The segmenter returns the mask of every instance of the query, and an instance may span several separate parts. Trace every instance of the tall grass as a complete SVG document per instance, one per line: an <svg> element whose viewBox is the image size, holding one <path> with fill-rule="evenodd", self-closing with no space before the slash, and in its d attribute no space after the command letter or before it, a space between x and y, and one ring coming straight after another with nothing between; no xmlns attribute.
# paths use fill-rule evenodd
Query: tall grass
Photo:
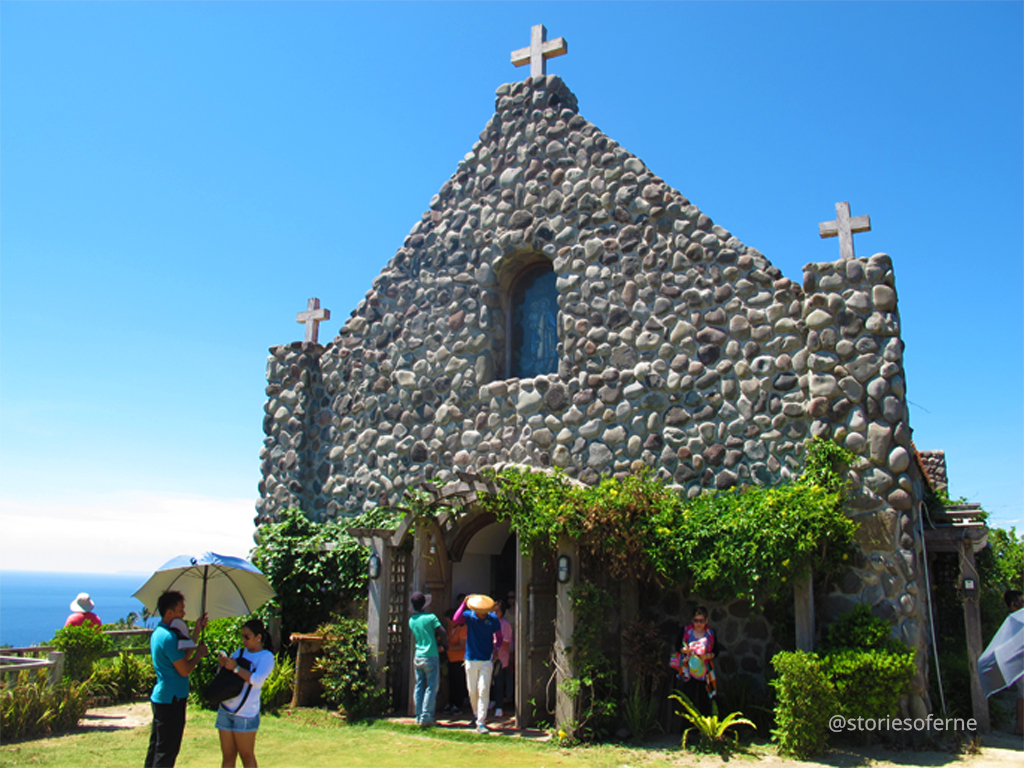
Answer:
<svg viewBox="0 0 1024 768"><path fill-rule="evenodd" d="M0 688L0 727L5 741L59 733L75 728L87 709L90 700L86 684L66 680L52 687L48 685L46 672L41 671L20 673L14 683Z"/></svg>
<svg viewBox="0 0 1024 768"><path fill-rule="evenodd" d="M119 656L112 659L103 659L96 663L92 676L88 681L89 691L95 695L106 696L116 703L129 701L148 696L155 684L156 676L149 658L122 652Z"/></svg>

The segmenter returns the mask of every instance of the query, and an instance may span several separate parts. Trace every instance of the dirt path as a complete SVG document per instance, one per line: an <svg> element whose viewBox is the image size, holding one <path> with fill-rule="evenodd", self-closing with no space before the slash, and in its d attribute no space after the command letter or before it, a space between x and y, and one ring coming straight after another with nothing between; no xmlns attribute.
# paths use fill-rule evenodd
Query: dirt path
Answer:
<svg viewBox="0 0 1024 768"><path fill-rule="evenodd" d="M126 704L100 707L89 709L80 722L79 728L83 730L94 731L129 729L144 726L149 726L152 719L152 711L148 701Z"/></svg>

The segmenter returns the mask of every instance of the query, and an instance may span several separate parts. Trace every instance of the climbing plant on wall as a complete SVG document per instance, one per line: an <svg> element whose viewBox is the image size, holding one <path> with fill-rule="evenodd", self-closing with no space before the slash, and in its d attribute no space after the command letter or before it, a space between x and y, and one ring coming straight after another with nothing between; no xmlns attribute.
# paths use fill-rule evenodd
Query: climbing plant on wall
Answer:
<svg viewBox="0 0 1024 768"><path fill-rule="evenodd" d="M267 609L280 610L283 636L288 637L291 632L311 632L331 618L332 614L351 600L363 598L366 592L368 550L347 533L350 528L395 526L401 517L392 510L381 507L360 517L320 523L310 520L301 509L288 509L280 513L278 522L262 526L258 531L258 543L251 553L252 562L266 575L277 593Z"/></svg>
<svg viewBox="0 0 1024 768"><path fill-rule="evenodd" d="M707 492L688 500L648 473L604 479L596 486L573 484L562 472L543 473L513 467L492 475L502 490L496 494L481 494L480 502L500 519L508 519L525 552L538 542L553 546L563 534L579 544L581 557L599 564L614 579L638 578L658 582L691 582L694 590L710 598L744 596L752 602L780 597L811 570L825 574L838 570L851 553L856 525L843 512L846 467L855 457L833 443L815 439L807 443L805 471L797 480L771 488L749 487Z"/></svg>

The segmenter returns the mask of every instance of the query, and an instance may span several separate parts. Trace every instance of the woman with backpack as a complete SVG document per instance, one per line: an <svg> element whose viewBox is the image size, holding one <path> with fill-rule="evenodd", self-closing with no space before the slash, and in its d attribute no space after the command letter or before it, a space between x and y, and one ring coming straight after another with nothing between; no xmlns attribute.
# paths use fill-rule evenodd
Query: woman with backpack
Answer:
<svg viewBox="0 0 1024 768"><path fill-rule="evenodd" d="M220 704L217 714L216 727L219 732L223 768L234 768L237 756L241 757L243 768L257 768L257 762L254 752L255 740L260 721L260 707L261 687L273 670L275 660L269 634L261 621L253 619L246 622L241 629L243 647L230 656L222 654L219 659L220 666L238 675L245 683L240 694Z"/></svg>

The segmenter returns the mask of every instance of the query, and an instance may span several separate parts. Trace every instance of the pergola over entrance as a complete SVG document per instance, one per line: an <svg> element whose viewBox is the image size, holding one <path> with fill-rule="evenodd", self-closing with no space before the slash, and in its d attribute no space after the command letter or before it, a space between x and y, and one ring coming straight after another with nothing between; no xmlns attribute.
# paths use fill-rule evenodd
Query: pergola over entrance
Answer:
<svg viewBox="0 0 1024 768"><path fill-rule="evenodd" d="M974 585L961 585L964 590L963 606L973 713L980 732L990 731L989 704L982 691L977 666L979 657L983 650L979 601L980 585L974 556L988 544L988 531L980 504L950 505L940 512L930 512L922 505L921 514L932 526L924 532L926 551L929 558L939 553L958 553L966 580L974 579ZM933 565L929 562L930 571Z"/></svg>
<svg viewBox="0 0 1024 768"><path fill-rule="evenodd" d="M479 475L459 471L457 482L438 487L428 482L421 486L430 497L423 514L409 508L397 529L352 529L348 532L371 551L367 617L367 638L372 660L396 707L412 711L412 659L414 650L408 627L409 597L416 590L432 596L432 606L446 606L452 603L452 566L464 557L468 545L476 534L497 521L493 513L485 511L477 501L481 493L497 494L501 490L497 483ZM547 712L554 711L559 723L574 719L573 702L556 685L572 675L571 659L567 655L576 621L569 594L579 575L576 543L564 538L554 551L532 551L526 555L517 546L515 587L517 598L513 615L515 630L515 705L517 729L528 727ZM558 581L555 564L566 555L570 566L567 580ZM552 687L549 661L553 658L556 678Z"/></svg>

